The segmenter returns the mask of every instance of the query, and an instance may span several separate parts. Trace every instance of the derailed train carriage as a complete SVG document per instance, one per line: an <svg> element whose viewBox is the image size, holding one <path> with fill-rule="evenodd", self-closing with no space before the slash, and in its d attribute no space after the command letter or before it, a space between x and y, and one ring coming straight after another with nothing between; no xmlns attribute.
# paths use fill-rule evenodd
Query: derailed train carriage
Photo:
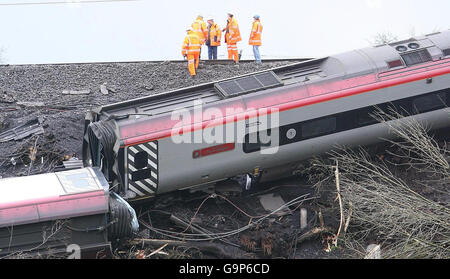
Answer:
<svg viewBox="0 0 450 279"><path fill-rule="evenodd" d="M137 231L139 226L134 209L118 195L109 191L109 185L98 168L84 168L74 170L23 177L0 179L0 257L33 257L66 256L74 258L95 258L112 256L111 241L130 236Z"/></svg>
<svg viewBox="0 0 450 279"><path fill-rule="evenodd" d="M206 187L228 179L235 179L248 188L253 182L270 180L295 171L296 162L327 151L338 145L350 146L371 144L392 136L387 126L379 123L371 115L377 109L394 108L407 117L413 117L435 129L450 126L450 30L394 43L349 52L281 67L270 70L209 83L100 107L86 115L83 155L85 165L100 167L108 182L115 186L115 191L129 200L138 200L180 189Z"/></svg>

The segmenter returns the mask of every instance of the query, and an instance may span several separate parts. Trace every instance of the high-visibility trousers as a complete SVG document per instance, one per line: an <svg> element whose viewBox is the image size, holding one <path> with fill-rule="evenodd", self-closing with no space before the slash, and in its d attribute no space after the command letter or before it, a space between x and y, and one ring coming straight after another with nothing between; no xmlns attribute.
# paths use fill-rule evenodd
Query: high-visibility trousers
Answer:
<svg viewBox="0 0 450 279"><path fill-rule="evenodd" d="M236 62L239 62L239 58L237 45L236 43L234 44L227 44L228 55L228 59L233 60Z"/></svg>
<svg viewBox="0 0 450 279"><path fill-rule="evenodd" d="M188 64L188 68L191 75L192 76L196 75L196 69L198 68L199 62L199 53L194 53L196 54L188 54L187 56Z"/></svg>

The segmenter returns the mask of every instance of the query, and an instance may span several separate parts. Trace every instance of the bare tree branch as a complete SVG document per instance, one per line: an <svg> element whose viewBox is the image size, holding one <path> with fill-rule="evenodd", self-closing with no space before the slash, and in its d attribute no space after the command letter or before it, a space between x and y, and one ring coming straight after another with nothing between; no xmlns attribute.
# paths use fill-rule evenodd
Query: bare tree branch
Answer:
<svg viewBox="0 0 450 279"><path fill-rule="evenodd" d="M402 179L391 170L398 167L369 154L366 150L360 148L353 150L342 147L337 150L330 152L330 161L315 159L314 164L317 178L320 191L333 191L333 181L336 175L332 172L335 162L339 161L339 190L344 206L344 216L351 216L347 229L341 237L343 245L353 251L357 251L363 258L366 245L375 242L381 245L382 256L386 258L450 258L450 208L448 202L448 198L450 183L449 151L446 145L441 146L433 138L428 135L428 129L423 126L412 117L404 117L393 110L386 113L380 110L374 115L378 120L386 125L400 139L389 141L398 152L391 152L391 156L401 158L416 173L423 185L440 189L445 198L438 201L433 200L417 190L410 184L413 179ZM402 123L393 120L403 118ZM336 215L343 215L336 211Z"/></svg>

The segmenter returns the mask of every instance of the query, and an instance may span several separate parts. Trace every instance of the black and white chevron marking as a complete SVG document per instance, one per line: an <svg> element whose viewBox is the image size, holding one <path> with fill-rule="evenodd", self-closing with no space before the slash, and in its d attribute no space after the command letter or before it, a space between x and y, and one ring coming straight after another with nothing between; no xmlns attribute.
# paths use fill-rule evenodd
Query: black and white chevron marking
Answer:
<svg viewBox="0 0 450 279"><path fill-rule="evenodd" d="M144 196L153 195L156 193L158 185L158 141L153 141L133 146L129 146L127 150L128 156L127 160L128 166L128 189L133 192L138 196ZM148 154L147 166L139 169L136 167L135 160L136 155L141 152L144 152ZM146 173L145 177L139 180L133 180L133 174L137 173L138 171Z"/></svg>

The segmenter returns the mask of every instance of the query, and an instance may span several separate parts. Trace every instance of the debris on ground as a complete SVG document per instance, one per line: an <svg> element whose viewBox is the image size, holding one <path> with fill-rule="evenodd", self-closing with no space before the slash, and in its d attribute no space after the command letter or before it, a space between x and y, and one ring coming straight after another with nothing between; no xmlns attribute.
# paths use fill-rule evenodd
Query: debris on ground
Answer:
<svg viewBox="0 0 450 279"><path fill-rule="evenodd" d="M28 101L21 101L17 102L18 107L19 106L26 107L44 107L45 105L45 103L44 102L34 101L36 102Z"/></svg>
<svg viewBox="0 0 450 279"><path fill-rule="evenodd" d="M267 194L259 196L259 199L261 204L266 211L271 212L275 211L281 207L285 204L285 201L279 196L272 193L271 194ZM288 212L285 210L276 213L277 216L281 216L286 214Z"/></svg>
<svg viewBox="0 0 450 279"><path fill-rule="evenodd" d="M4 117L0 115L0 132L5 129L9 127L9 121L8 123Z"/></svg>
<svg viewBox="0 0 450 279"><path fill-rule="evenodd" d="M303 230L307 228L308 224L307 210L305 208L301 208L300 211L300 229Z"/></svg>
<svg viewBox="0 0 450 279"><path fill-rule="evenodd" d="M170 202L165 201L164 197L157 198L152 205L137 208L141 230L136 239L126 243L122 248L123 253L116 252L116 256L120 258L131 256L126 251L146 250L145 256L166 244L164 252L168 254L152 254L157 258L234 258L251 259L272 258L293 258L304 257L306 253L310 258L331 257L337 257L337 253L325 253L325 247L315 240L328 233L329 228L325 228L312 234L308 232L306 238L299 227L300 212L305 209L302 205L311 204L315 199L311 194L313 189L299 186L279 187L273 187L272 182L261 186L242 196L215 194L190 193L186 192L177 194L182 198L171 196ZM276 201L284 201L272 211L269 211L260 204L260 192L269 197L280 197ZM298 179L289 179L290 184L301 185ZM310 218L312 222L318 222L317 215ZM277 215L278 212L286 212L283 216ZM315 252L311 253L312 246Z"/></svg>
<svg viewBox="0 0 450 279"><path fill-rule="evenodd" d="M100 86L100 92L104 95L108 95L109 93L110 92L115 93L117 92L117 88L113 86L108 85L108 83L106 82L101 85Z"/></svg>
<svg viewBox="0 0 450 279"><path fill-rule="evenodd" d="M142 85L142 88L148 91L150 91L154 90L154 86L151 84L146 84Z"/></svg>
<svg viewBox="0 0 450 279"><path fill-rule="evenodd" d="M100 91L103 95L107 95L109 94L108 90L106 86L106 83L102 84L100 87Z"/></svg>
<svg viewBox="0 0 450 279"><path fill-rule="evenodd" d="M10 104L16 102L14 95L16 95L8 91L6 91L0 88L0 103L5 103Z"/></svg>
<svg viewBox="0 0 450 279"><path fill-rule="evenodd" d="M62 93L64 95L87 95L91 93L91 91L89 90L63 90Z"/></svg>
<svg viewBox="0 0 450 279"><path fill-rule="evenodd" d="M4 177L13 175L15 176L30 175L50 172L54 171L57 165L61 164L64 159L63 151L56 146L56 140L54 135L45 132L39 135L34 135L15 144L13 149L5 151L0 154L0 166Z"/></svg>
<svg viewBox="0 0 450 279"><path fill-rule="evenodd" d="M71 155L65 155L63 159L62 164L57 166L55 169L55 171L63 171L75 169L79 169L84 167L83 161L75 157L69 156Z"/></svg>
<svg viewBox="0 0 450 279"><path fill-rule="evenodd" d="M367 246L366 251L366 256L363 258L366 259L381 259L381 252L380 245L375 244L371 244Z"/></svg>
<svg viewBox="0 0 450 279"><path fill-rule="evenodd" d="M7 130L0 133L0 143L15 140L15 141L23 139L32 135L39 135L44 133L44 129L39 118L34 118L21 125Z"/></svg>

